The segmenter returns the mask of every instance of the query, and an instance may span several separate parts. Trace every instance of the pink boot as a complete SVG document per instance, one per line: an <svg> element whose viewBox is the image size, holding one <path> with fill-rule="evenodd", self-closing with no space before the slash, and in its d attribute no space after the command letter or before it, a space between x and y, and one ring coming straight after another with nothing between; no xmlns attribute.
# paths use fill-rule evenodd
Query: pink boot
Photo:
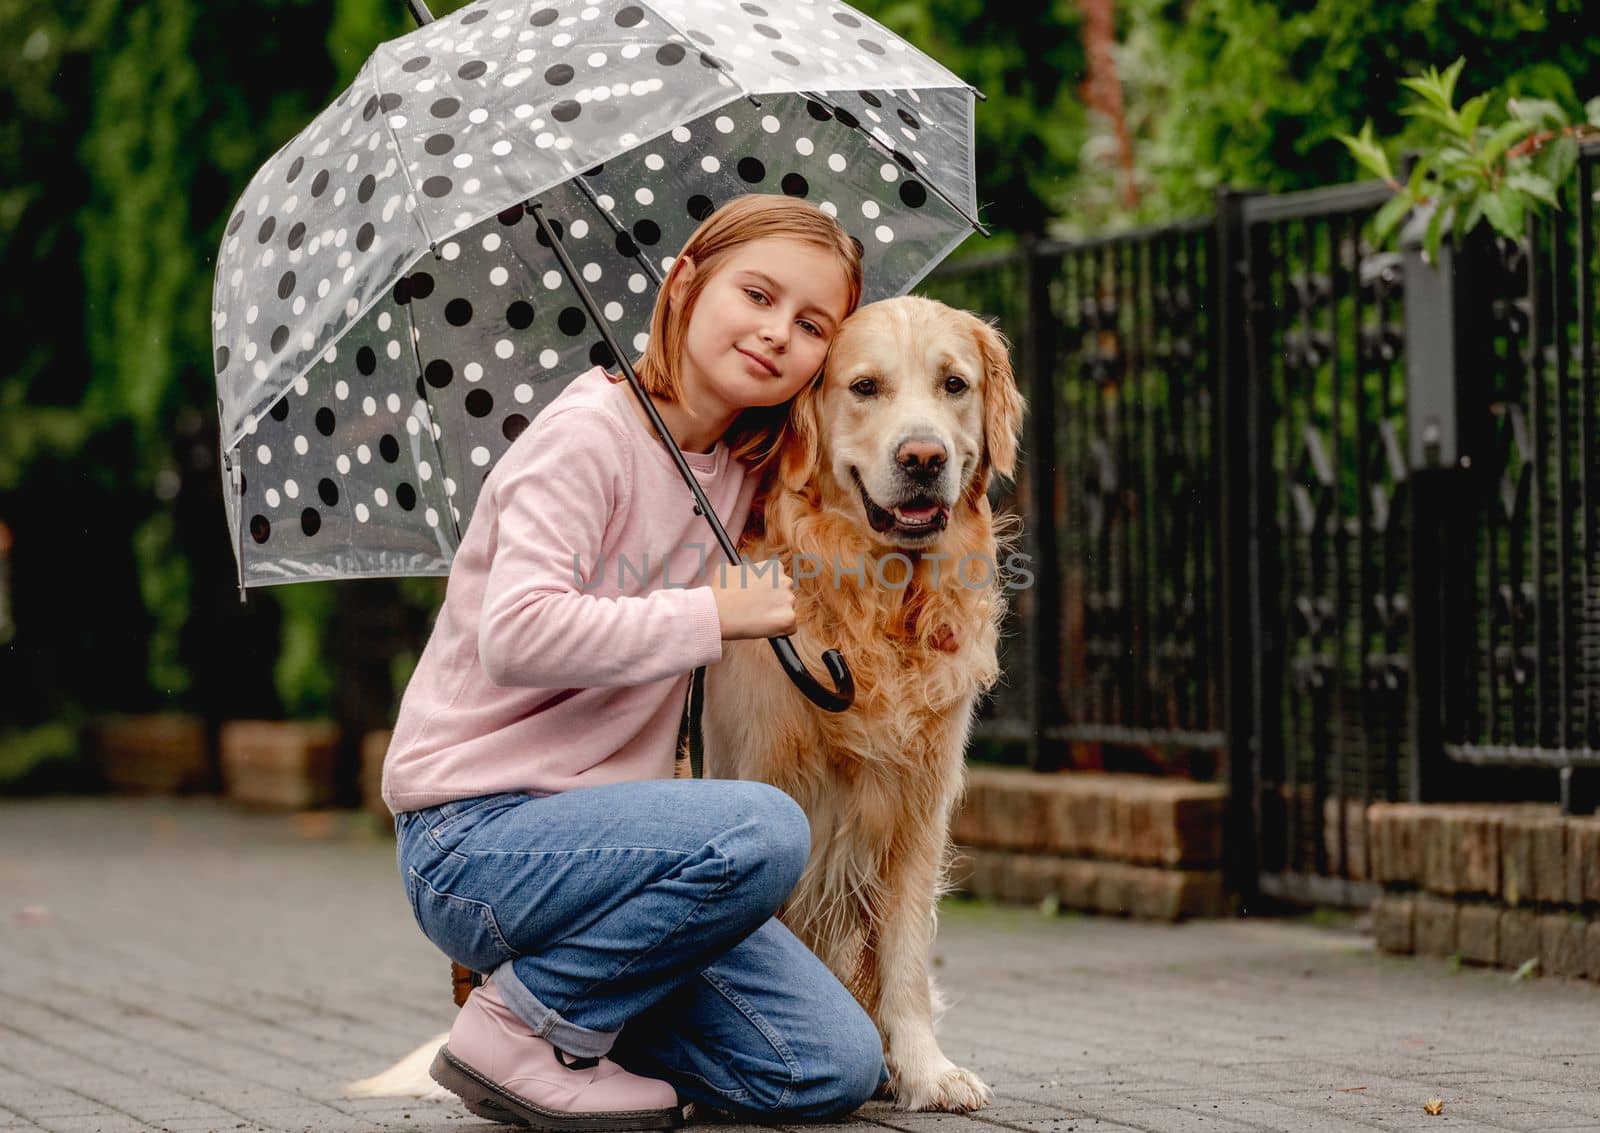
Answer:
<svg viewBox="0 0 1600 1133"><path fill-rule="evenodd" d="M669 1129L681 1120L676 1094L668 1083L631 1074L606 1058L573 1058L538 1036L505 1005L492 979L473 990L459 1012L446 1045L439 1050L429 1071L434 1080L460 1097L472 1113L488 1119L555 1133L574 1131Z"/></svg>

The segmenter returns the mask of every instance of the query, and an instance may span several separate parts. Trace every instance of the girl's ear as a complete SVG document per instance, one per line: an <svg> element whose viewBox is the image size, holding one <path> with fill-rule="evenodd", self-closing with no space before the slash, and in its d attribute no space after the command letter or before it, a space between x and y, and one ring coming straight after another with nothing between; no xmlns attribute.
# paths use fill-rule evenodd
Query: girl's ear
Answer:
<svg viewBox="0 0 1600 1133"><path fill-rule="evenodd" d="M991 471L1009 479L1014 477L1024 409L1024 401L1017 387L1005 339L991 324L972 316L974 334L984 363L984 452L979 467L976 486L980 491L987 491Z"/></svg>
<svg viewBox="0 0 1600 1133"><path fill-rule="evenodd" d="M679 256L672 264L668 276L663 285L670 301L675 304L681 302L683 294L696 274L697 266L690 256Z"/></svg>
<svg viewBox="0 0 1600 1133"><path fill-rule="evenodd" d="M801 491L817 474L820 456L820 395L823 380L819 377L804 388L792 402L784 436L780 443L779 476L784 486L793 491Z"/></svg>

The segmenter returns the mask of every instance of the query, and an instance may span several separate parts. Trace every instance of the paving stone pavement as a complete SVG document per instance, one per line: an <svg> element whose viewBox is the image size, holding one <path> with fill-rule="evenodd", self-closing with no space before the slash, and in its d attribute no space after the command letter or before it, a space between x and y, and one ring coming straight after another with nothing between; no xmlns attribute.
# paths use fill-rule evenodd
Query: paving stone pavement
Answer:
<svg viewBox="0 0 1600 1133"><path fill-rule="evenodd" d="M449 1024L448 968L413 925L393 864L392 841L355 811L293 817L240 813L217 799L56 798L0 801L0 1130L105 1133L220 1131L493 1130L452 1101L343 1098L342 1083L376 1072ZM937 953L939 975L953 1003L941 1029L946 1051L995 1085L996 1103L975 1116L903 1114L877 1102L832 1128L848 1133L942 1133L1111 1131L1600 1130L1600 990L1588 983L1538 980L1379 954L1352 928L1252 919L1165 926L955 903L944 910ZM1432 1097L1445 1102L1440 1117L1423 1113Z"/></svg>

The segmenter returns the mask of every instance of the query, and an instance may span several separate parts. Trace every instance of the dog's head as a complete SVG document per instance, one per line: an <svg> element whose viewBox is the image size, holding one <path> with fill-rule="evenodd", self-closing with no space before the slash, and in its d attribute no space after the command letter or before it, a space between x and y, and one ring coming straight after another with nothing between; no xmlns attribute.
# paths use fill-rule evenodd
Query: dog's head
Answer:
<svg viewBox="0 0 1600 1133"><path fill-rule="evenodd" d="M794 436L781 455L780 474L785 486L799 492L815 484L825 505L858 510L879 545L912 550L934 546L958 507L974 505L987 489L992 472L1010 478L1014 473L1023 409L1003 336L974 315L922 297L902 297L865 305L843 323L832 345L822 380L798 397L792 413Z"/></svg>

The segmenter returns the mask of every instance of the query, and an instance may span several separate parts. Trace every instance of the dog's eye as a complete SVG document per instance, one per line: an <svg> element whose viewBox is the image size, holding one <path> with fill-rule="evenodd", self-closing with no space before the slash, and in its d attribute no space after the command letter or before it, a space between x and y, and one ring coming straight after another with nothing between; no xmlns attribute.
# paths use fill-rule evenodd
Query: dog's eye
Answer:
<svg viewBox="0 0 1600 1133"><path fill-rule="evenodd" d="M877 384L875 380L868 378L862 378L852 383L850 387L851 391L861 397L871 397L877 394Z"/></svg>
<svg viewBox="0 0 1600 1133"><path fill-rule="evenodd" d="M968 387L968 383L960 377L955 375L950 375L945 379L944 388L949 394L959 394L965 391Z"/></svg>

